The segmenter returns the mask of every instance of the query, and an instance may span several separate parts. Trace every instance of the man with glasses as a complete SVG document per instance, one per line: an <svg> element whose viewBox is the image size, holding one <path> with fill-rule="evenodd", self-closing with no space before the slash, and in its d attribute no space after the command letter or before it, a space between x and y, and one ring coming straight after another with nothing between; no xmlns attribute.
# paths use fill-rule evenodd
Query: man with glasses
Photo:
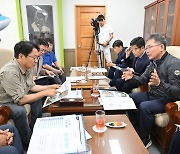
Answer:
<svg viewBox="0 0 180 154"><path fill-rule="evenodd" d="M39 58L38 55L38 51L39 49L37 45L31 42L25 41L21 41L15 45L14 50L14 58L7 64L0 69L0 104L10 107L12 111L11 117L14 121L16 128L17 128L23 145L26 150L28 147L31 135L31 130L33 127L37 118L42 116L42 103L41 98L47 96L52 97L56 95L58 91L57 89L61 85L53 85L45 86L35 85L33 80L32 69L36 64ZM24 105L25 104L31 104L31 122L29 127L28 119Z"/></svg>
<svg viewBox="0 0 180 154"><path fill-rule="evenodd" d="M180 94L179 96L180 88L180 59L173 56L166 51L166 41L164 37L158 34L152 34L147 40L145 50L148 56L151 61L150 64L146 69L144 73L140 76L134 75L130 69L123 73L122 78L126 80L132 80L132 81L142 85L148 83L150 87L150 92L136 93L128 95L133 99L137 109L128 111L128 114L131 122L137 131L147 149L152 143L150 139L150 130L154 122L154 114L161 113L165 112L165 106L168 102L180 100Z"/></svg>
<svg viewBox="0 0 180 154"><path fill-rule="evenodd" d="M126 50L126 54L124 60L126 64L126 66L130 67L133 73L139 75L143 74L146 68L149 64L150 62L148 57L145 51L145 42L143 38L141 37L135 37L130 43L130 48ZM121 75L116 81L115 85L118 91L122 91L128 93L130 93L132 89L136 88L140 85L139 84L130 80L127 81L121 78ZM135 56L131 56L132 53Z"/></svg>
<svg viewBox="0 0 180 154"><path fill-rule="evenodd" d="M37 41L37 44L39 48L38 57L39 58L38 61L33 69L33 76L34 80L37 85L47 85L49 84L49 80L52 78L56 77L54 73L53 72L43 68L42 66L43 62L43 60L42 55L44 54L48 47L49 46L47 42L43 39L39 38ZM38 79L38 77L42 77L40 76L46 76L48 77Z"/></svg>

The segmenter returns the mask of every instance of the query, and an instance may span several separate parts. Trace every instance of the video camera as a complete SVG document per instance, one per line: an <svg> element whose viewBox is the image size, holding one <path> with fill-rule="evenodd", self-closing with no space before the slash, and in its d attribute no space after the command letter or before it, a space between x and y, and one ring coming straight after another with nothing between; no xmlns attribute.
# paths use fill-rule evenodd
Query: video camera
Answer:
<svg viewBox="0 0 180 154"><path fill-rule="evenodd" d="M91 26L95 27L93 29L96 31L98 31L99 27L99 24L97 19L98 18L94 19L92 17Z"/></svg>

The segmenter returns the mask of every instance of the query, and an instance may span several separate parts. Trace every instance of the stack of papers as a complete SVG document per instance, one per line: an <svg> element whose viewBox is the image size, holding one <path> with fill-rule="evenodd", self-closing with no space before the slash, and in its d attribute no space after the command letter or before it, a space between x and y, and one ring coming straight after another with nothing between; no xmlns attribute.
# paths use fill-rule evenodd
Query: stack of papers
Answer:
<svg viewBox="0 0 180 154"><path fill-rule="evenodd" d="M82 90L72 90L68 92L68 94L63 98L76 98L83 99L82 92Z"/></svg>
<svg viewBox="0 0 180 154"><path fill-rule="evenodd" d="M105 76L88 76L88 79L91 80L100 80L109 79Z"/></svg>
<svg viewBox="0 0 180 154"><path fill-rule="evenodd" d="M85 77L83 76L78 76L74 77L66 77L66 81L72 82L70 83L77 82L83 80L85 80Z"/></svg>
<svg viewBox="0 0 180 154"><path fill-rule="evenodd" d="M64 116L48 117L43 118L39 118L37 119L35 124L27 153L28 154L68 154L77 153L77 151L80 147L81 151L86 151L86 140L85 133L83 116L81 115L68 115Z"/></svg>
<svg viewBox="0 0 180 154"><path fill-rule="evenodd" d="M81 71L81 68L83 67L71 67L70 70L71 71L75 70L76 71Z"/></svg>
<svg viewBox="0 0 180 154"><path fill-rule="evenodd" d="M101 105L103 105L105 111L106 110L119 110L119 109L123 110L132 109L136 109L136 107L132 98L129 97L129 95L123 92L116 91L100 90L99 89L100 95L100 96L99 100Z"/></svg>
<svg viewBox="0 0 180 154"><path fill-rule="evenodd" d="M93 73L94 73L105 72L103 73L107 72L107 69L103 68L89 68L87 69Z"/></svg>

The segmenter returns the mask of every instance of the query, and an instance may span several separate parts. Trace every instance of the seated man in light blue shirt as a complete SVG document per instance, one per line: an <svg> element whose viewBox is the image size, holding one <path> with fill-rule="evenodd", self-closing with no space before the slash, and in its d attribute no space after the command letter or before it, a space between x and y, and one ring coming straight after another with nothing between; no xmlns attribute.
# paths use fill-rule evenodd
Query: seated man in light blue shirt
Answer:
<svg viewBox="0 0 180 154"><path fill-rule="evenodd" d="M46 41L49 45L49 46L46 53L44 53L43 58L43 68L44 68L51 71L57 75L58 76L59 74L60 82L60 83L57 80L56 83L60 84L64 83L66 80L66 76L64 70L60 65L56 58L55 54L53 50L53 41L49 38L44 39L46 40ZM53 65L54 63L54 67Z"/></svg>

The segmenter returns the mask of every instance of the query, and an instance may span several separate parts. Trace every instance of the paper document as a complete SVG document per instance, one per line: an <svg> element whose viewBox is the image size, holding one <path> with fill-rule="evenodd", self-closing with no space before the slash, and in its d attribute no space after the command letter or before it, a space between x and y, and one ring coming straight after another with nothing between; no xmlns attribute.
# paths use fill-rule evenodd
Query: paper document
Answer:
<svg viewBox="0 0 180 154"><path fill-rule="evenodd" d="M107 69L103 68L89 68L87 69L93 73L104 72L104 73L107 72Z"/></svg>
<svg viewBox="0 0 180 154"><path fill-rule="evenodd" d="M109 79L105 76L88 76L88 79L91 80L100 80Z"/></svg>
<svg viewBox="0 0 180 154"><path fill-rule="evenodd" d="M49 105L58 101L63 98L65 98L66 94L67 96L68 94L71 90L71 83L68 81L67 81L63 83L59 89L58 88L59 93L58 93L53 97L47 97L43 105L43 108Z"/></svg>
<svg viewBox="0 0 180 154"><path fill-rule="evenodd" d="M117 110L122 109L120 110L131 109L136 109L136 107L132 98L129 97L129 95L123 92L116 91L100 90L99 89L100 95L100 104L103 105L105 111L106 110Z"/></svg>
<svg viewBox="0 0 180 154"><path fill-rule="evenodd" d="M69 81L65 81L58 90L61 94L63 92L66 91L71 91L71 83Z"/></svg>
<svg viewBox="0 0 180 154"><path fill-rule="evenodd" d="M179 124L175 124L176 126L180 128L180 125Z"/></svg>
<svg viewBox="0 0 180 154"><path fill-rule="evenodd" d="M54 78L54 76L38 76L35 80L35 81L38 80L45 78Z"/></svg>
<svg viewBox="0 0 180 154"><path fill-rule="evenodd" d="M35 124L27 153L28 154L68 154L77 153L79 147L83 150L81 151L86 151L86 142L84 124L83 116L81 115L68 115L64 116L48 117L43 118L39 118L37 119Z"/></svg>
<svg viewBox="0 0 180 154"><path fill-rule="evenodd" d="M72 90L68 92L68 94L63 98L82 98L83 100L82 91L83 90Z"/></svg>
<svg viewBox="0 0 180 154"><path fill-rule="evenodd" d="M85 77L83 76L78 76L74 77L66 77L66 81L72 82L76 82L80 81L84 79L85 81Z"/></svg>
<svg viewBox="0 0 180 154"><path fill-rule="evenodd" d="M83 67L72 67L71 66L70 71L76 70L77 71L81 71L81 68Z"/></svg>
<svg viewBox="0 0 180 154"><path fill-rule="evenodd" d="M86 140L93 138L92 137L85 129L85 132Z"/></svg>

